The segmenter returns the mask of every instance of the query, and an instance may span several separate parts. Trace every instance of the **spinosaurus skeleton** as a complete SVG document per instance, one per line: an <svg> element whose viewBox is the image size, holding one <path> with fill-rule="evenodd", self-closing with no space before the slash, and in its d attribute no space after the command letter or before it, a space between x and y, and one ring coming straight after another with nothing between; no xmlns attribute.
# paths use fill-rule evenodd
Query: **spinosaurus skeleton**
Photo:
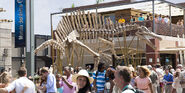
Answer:
<svg viewBox="0 0 185 93"><path fill-rule="evenodd" d="M111 61L112 60L112 56L111 55L114 55L116 59L121 59L125 56L124 55L120 56L117 56L114 47L114 37L119 36L119 35L129 31L136 31L135 34L140 39L154 49L155 49L155 45L151 42L147 36L151 36L160 40L163 39L158 35L149 30L144 26L140 26L136 24L123 24L116 22L114 25L113 22L109 19L111 18L106 18L106 20L104 20L105 18L99 14L98 14L87 12L86 15L84 11L75 11L77 12L72 12L70 15L66 14L66 16L62 16L62 18L58 24L57 28L54 34L55 39L51 39L43 43L35 49L35 53L44 49L50 46L60 51L60 56L61 60L63 58L65 54L66 48L70 49L71 48L72 50L73 45L79 46L81 47L91 54L97 58L95 62L95 67L96 67L99 61L100 57L103 57ZM110 55L103 52L103 50L97 50L95 47L94 49L89 47L91 46L86 46L87 42L90 43L96 43L101 42L109 46L112 54Z"/></svg>

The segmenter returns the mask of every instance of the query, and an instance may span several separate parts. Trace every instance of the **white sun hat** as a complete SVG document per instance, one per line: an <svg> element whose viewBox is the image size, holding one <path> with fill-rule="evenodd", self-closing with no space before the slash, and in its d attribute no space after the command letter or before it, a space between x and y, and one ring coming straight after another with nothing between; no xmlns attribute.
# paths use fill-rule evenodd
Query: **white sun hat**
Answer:
<svg viewBox="0 0 185 93"><path fill-rule="evenodd" d="M93 78L89 76L88 72L85 70L83 69L79 71L78 74L73 75L72 77L72 81L75 82L76 82L77 78L80 76L84 76L88 78L91 85L93 83L94 79Z"/></svg>

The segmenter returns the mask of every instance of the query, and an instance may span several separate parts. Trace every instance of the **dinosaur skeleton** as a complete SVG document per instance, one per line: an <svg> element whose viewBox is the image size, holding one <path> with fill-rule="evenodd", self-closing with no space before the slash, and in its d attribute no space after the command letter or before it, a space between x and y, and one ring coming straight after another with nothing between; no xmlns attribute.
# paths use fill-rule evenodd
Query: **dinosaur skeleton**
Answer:
<svg viewBox="0 0 185 93"><path fill-rule="evenodd" d="M148 30L146 27L137 25L138 24L121 24L117 22L114 25L113 22L109 19L111 18L106 18L106 21L104 20L105 18L99 14L92 13L88 12L86 15L84 11L83 12L79 11L75 11L77 12L72 12L70 15L66 14L66 16L62 16L61 20L58 24L57 28L54 34L55 39L51 39L45 42L35 49L35 53L44 49L48 47L48 46L52 46L55 49L59 50L61 55L60 56L62 59L64 56L66 47L71 49L75 47L70 44L74 44L81 47L87 51L94 56L95 56L97 62L95 62L95 68L98 63L99 57L103 57L111 61L112 60L112 56L103 52L102 50L95 49L99 47L100 46L95 46L102 41L104 45L105 44L109 47L110 47L112 55L114 55L116 59L121 59L125 56L124 55L120 56L117 56L114 47L114 38L122 36L123 34L129 31L136 31L135 34L138 37L147 44L154 49L155 49L155 45L148 39L148 35L149 36L160 39L161 40L160 36ZM132 51L128 51L128 53L130 52ZM92 45L87 45L90 44Z"/></svg>

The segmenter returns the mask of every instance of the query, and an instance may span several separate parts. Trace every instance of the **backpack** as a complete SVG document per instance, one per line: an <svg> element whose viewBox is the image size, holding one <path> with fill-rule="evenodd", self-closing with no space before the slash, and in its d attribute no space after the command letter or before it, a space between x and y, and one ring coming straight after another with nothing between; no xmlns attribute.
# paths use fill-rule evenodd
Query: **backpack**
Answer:
<svg viewBox="0 0 185 93"><path fill-rule="evenodd" d="M124 91L128 89L134 91L134 93L143 93L145 92L141 90L128 87L124 90Z"/></svg>

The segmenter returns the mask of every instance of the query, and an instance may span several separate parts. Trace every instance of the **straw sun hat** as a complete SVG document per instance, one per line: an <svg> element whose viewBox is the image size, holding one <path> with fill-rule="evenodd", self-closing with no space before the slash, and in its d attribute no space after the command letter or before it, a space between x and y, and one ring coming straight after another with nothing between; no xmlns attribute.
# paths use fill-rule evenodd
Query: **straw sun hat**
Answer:
<svg viewBox="0 0 185 93"><path fill-rule="evenodd" d="M77 78L80 76L84 76L88 78L90 83L91 84L92 84L94 79L90 77L87 71L83 69L79 71L78 74L73 75L72 77L72 81L75 82L76 82Z"/></svg>

